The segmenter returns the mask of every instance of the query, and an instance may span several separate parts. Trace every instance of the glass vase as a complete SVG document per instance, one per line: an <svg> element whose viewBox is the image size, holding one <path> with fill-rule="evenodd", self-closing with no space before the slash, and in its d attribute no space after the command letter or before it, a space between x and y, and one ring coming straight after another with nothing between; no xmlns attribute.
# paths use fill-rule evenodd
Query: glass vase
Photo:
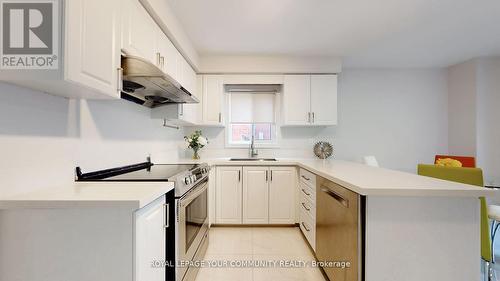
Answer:
<svg viewBox="0 0 500 281"><path fill-rule="evenodd" d="M195 160L201 159L200 158L200 157L197 149L195 149L193 155L192 159Z"/></svg>

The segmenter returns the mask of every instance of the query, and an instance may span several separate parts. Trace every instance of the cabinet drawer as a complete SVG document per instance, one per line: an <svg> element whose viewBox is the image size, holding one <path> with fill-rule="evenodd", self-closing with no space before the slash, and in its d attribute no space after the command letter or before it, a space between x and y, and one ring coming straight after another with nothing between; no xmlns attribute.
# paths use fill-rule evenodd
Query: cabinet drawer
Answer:
<svg viewBox="0 0 500 281"><path fill-rule="evenodd" d="M306 170L301 168L299 174L301 182L305 183L306 184L315 190L316 186L316 175Z"/></svg>
<svg viewBox="0 0 500 281"><path fill-rule="evenodd" d="M316 194L315 190L310 187L302 182L300 182L299 187L299 193L307 198L314 204L315 204L316 200Z"/></svg>
<svg viewBox="0 0 500 281"><path fill-rule="evenodd" d="M301 210L299 218L299 225L302 232L306 238L313 250L316 250L316 232L316 227L315 223L309 215Z"/></svg>
<svg viewBox="0 0 500 281"><path fill-rule="evenodd" d="M316 216L316 207L312 200L307 196L303 193L301 192L299 199L300 211L305 213L308 214L315 222Z"/></svg>

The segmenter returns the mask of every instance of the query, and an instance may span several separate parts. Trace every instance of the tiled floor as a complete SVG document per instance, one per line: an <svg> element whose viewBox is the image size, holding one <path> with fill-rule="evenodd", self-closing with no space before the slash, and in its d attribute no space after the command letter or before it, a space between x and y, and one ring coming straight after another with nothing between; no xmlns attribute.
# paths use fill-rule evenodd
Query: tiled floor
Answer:
<svg viewBox="0 0 500 281"><path fill-rule="evenodd" d="M210 241L205 260L210 261L238 260L245 261L251 260L266 261L280 261L284 260L303 261L310 261L314 260L312 253L301 234L299 228L295 227L212 227L210 231ZM279 281L283 280L324 281L323 275L318 268L308 267L285 268L277 266L275 267L260 267L252 268L230 267L214 268L206 267L200 269L196 281L223 281L227 280L250 281L266 281L268 280Z"/></svg>

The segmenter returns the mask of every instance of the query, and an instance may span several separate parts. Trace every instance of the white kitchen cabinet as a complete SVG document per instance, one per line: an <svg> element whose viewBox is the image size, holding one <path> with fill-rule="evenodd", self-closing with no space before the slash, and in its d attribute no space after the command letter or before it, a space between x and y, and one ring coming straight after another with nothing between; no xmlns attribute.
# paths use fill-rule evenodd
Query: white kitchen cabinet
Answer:
<svg viewBox="0 0 500 281"><path fill-rule="evenodd" d="M310 125L310 81L311 83L310 75L285 75L283 90L283 124L288 125Z"/></svg>
<svg viewBox="0 0 500 281"><path fill-rule="evenodd" d="M166 238L165 217L165 207L166 199L164 195L158 199L141 209L135 213L135 250L135 276L134 280L141 281L165 281L165 271L151 266L152 261L164 261L166 257L165 236Z"/></svg>
<svg viewBox="0 0 500 281"><path fill-rule="evenodd" d="M160 29L146 10L138 0L126 0L124 9L122 26L123 24L123 32L122 49L127 54L139 56L147 59L152 63L160 67L160 53L158 47L158 37Z"/></svg>
<svg viewBox="0 0 500 281"><path fill-rule="evenodd" d="M299 194L297 202L298 202L297 208L299 209L299 213L298 220L300 228L307 240L311 247L315 250L316 248L316 179L316 175L306 170L301 168L299 171L300 178L299 182L298 191Z"/></svg>
<svg viewBox="0 0 500 281"><path fill-rule="evenodd" d="M193 69L176 48L171 41L138 0L126 0L127 8L123 16L123 32L122 49L126 54L135 55L145 58L155 65L178 82L193 95L196 90L196 74Z"/></svg>
<svg viewBox="0 0 500 281"><path fill-rule="evenodd" d="M203 75L202 90L203 93L202 98L202 107L203 105L201 125L212 126L223 126L223 110L224 84L222 75Z"/></svg>
<svg viewBox="0 0 500 281"><path fill-rule="evenodd" d="M243 224L269 224L269 176L270 172L268 167L258 166L249 166L247 167L243 167L243 213L242 211L243 219Z"/></svg>
<svg viewBox="0 0 500 281"><path fill-rule="evenodd" d="M283 126L324 126L337 124L337 75L285 75L283 90L283 100L282 104Z"/></svg>
<svg viewBox="0 0 500 281"><path fill-rule="evenodd" d="M119 80L118 69L120 65L120 1L78 0L78 1L66 1L66 28L71 32L67 32L66 49L66 73L68 79L89 87L113 97L118 97Z"/></svg>
<svg viewBox="0 0 500 281"><path fill-rule="evenodd" d="M295 167L256 166L230 167L223 166L217 168L216 180L215 211L215 224L294 224L296 219L296 202L295 198L297 187L297 172Z"/></svg>
<svg viewBox="0 0 500 281"><path fill-rule="evenodd" d="M104 1L94 0L73 0L65 1L62 7L63 16L60 20L61 30L59 56L59 68L55 70L32 71L16 70L0 70L0 80L56 95L74 98L84 98L107 99L120 98L119 88L121 88L120 76L121 2L117 0Z"/></svg>
<svg viewBox="0 0 500 281"><path fill-rule="evenodd" d="M337 75L311 75L311 111L312 113L311 120L314 125L333 125L337 124Z"/></svg>
<svg viewBox="0 0 500 281"><path fill-rule="evenodd" d="M295 194L297 185L296 176L297 172L294 167L270 167L269 188L269 224L293 224L295 221Z"/></svg>
<svg viewBox="0 0 500 281"><path fill-rule="evenodd" d="M173 44L158 26L157 36L158 40L158 49L160 64L160 68L167 74L178 81L179 83L183 84L179 78L180 74L178 69L179 61L184 60L178 51Z"/></svg>
<svg viewBox="0 0 500 281"><path fill-rule="evenodd" d="M217 167L216 182L216 215L215 224L242 224L242 167Z"/></svg>

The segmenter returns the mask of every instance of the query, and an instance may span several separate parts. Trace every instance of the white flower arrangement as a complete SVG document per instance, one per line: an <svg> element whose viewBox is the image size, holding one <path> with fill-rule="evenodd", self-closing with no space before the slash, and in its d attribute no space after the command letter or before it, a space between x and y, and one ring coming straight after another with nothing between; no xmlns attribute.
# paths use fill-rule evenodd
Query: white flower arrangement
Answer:
<svg viewBox="0 0 500 281"><path fill-rule="evenodd" d="M188 136L184 136L186 148L187 148L193 149L194 152L193 159L199 159L198 151L202 148L208 144L208 140L206 137L202 136L202 134L201 130L197 130L192 134Z"/></svg>

